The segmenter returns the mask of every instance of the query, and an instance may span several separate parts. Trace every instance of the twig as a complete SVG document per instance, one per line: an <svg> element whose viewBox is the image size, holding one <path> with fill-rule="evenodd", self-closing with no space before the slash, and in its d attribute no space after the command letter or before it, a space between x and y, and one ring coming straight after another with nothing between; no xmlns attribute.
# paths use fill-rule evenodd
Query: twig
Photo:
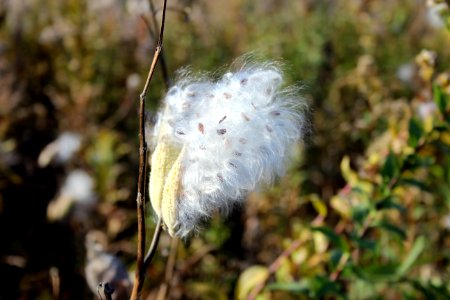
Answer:
<svg viewBox="0 0 450 300"><path fill-rule="evenodd" d="M135 274L135 279L130 299L135 300L141 299L140 298L144 282L146 269L144 263L145 241L145 212L146 178L147 146L145 138L145 99L149 89L149 85L152 79L158 59L162 50L165 18L166 6L167 0L164 0L163 15L160 30L159 38L145 84L139 100L139 170L137 198L138 240L137 255L137 266ZM160 225L155 230L155 235L159 235Z"/></svg>
<svg viewBox="0 0 450 300"><path fill-rule="evenodd" d="M217 250L215 246L207 245L198 250L192 255L181 265L179 269L180 269L181 273L183 273L189 270L193 269L194 266L206 255L212 251L213 251Z"/></svg>
<svg viewBox="0 0 450 300"><path fill-rule="evenodd" d="M261 282L253 288L250 294L248 295L247 300L254 300L264 287L266 282L269 277L277 271L280 267L283 259L290 256L295 250L299 248L301 244L300 240L295 240L286 250L282 252L280 256L270 265L268 270L269 272L267 279Z"/></svg>
<svg viewBox="0 0 450 300"><path fill-rule="evenodd" d="M49 271L50 275L52 290L53 298L56 299L60 299L60 277L58 268L54 267L51 267Z"/></svg>
<svg viewBox="0 0 450 300"><path fill-rule="evenodd" d="M165 58L164 51L162 50L160 57L160 64L163 78L166 89L167 90L169 89L170 85L170 80L169 80L167 64ZM156 16L157 12L154 6L153 0L149 0L149 4L151 12L153 27L153 28L157 28L157 21ZM153 33L154 39L156 39L154 31L150 31L149 31L151 35Z"/></svg>
<svg viewBox="0 0 450 300"><path fill-rule="evenodd" d="M189 15L186 11L185 9L179 8L175 6L169 6L168 5L167 10L171 11L176 12L183 15L185 19L188 19ZM161 8L159 8L155 10L155 13L159 13L161 10Z"/></svg>
<svg viewBox="0 0 450 300"><path fill-rule="evenodd" d="M349 256L347 253L343 253L339 261L335 271L331 274L330 273L330 277L329 277L331 281L336 281L339 277L345 266L349 258Z"/></svg>

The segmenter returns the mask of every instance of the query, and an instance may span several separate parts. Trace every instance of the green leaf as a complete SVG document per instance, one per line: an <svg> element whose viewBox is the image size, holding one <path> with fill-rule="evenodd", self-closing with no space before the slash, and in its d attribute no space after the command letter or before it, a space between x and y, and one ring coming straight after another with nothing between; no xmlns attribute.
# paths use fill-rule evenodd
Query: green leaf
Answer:
<svg viewBox="0 0 450 300"><path fill-rule="evenodd" d="M373 251L376 249L377 245L377 241L365 238L361 238L354 232L353 231L350 235L350 239L355 243L358 248L365 249Z"/></svg>
<svg viewBox="0 0 450 300"><path fill-rule="evenodd" d="M303 279L301 280L296 282L284 283L272 283L267 285L267 289L271 290L275 290L286 291L294 293L306 294L306 295L310 293L311 285L311 281L308 279Z"/></svg>
<svg viewBox="0 0 450 300"><path fill-rule="evenodd" d="M423 127L419 120L415 119L416 118L411 118L409 122L409 132L408 145L414 148L418 146L419 142L422 137L424 132Z"/></svg>
<svg viewBox="0 0 450 300"><path fill-rule="evenodd" d="M310 200L314 208L320 216L325 217L327 216L327 212L328 212L326 204L316 195L314 195L316 194L312 195Z"/></svg>
<svg viewBox="0 0 450 300"><path fill-rule="evenodd" d="M190 297L201 300L213 299L222 300L226 300L227 298L226 292L219 286L210 282L188 282L186 287L190 294Z"/></svg>
<svg viewBox="0 0 450 300"><path fill-rule="evenodd" d="M347 242L343 237L336 234L333 230L328 227L324 226L319 226L321 227L312 227L311 230L320 232L326 236L330 241L331 242L342 251L344 252L348 252L349 250L349 246Z"/></svg>
<svg viewBox="0 0 450 300"><path fill-rule="evenodd" d="M334 250L330 251L330 264L333 270L337 267L343 255L343 252L339 250Z"/></svg>
<svg viewBox="0 0 450 300"><path fill-rule="evenodd" d="M381 221L379 222L374 224L373 227L378 228L380 228L388 231L396 235L402 239L402 240L406 240L406 231L401 228L387 221Z"/></svg>
<svg viewBox="0 0 450 300"><path fill-rule="evenodd" d="M237 285L235 292L235 299L241 300L246 298L255 286L262 283L266 281L270 274L268 268L264 266L255 265L248 268L240 275L238 280Z"/></svg>
<svg viewBox="0 0 450 300"><path fill-rule="evenodd" d="M441 87L437 85L434 85L433 88L433 99L442 115L444 115L446 112L447 106L449 102L449 97L443 92Z"/></svg>
<svg viewBox="0 0 450 300"><path fill-rule="evenodd" d="M403 178L398 181L398 184L403 185L408 185L416 187L424 191L430 191L429 187L424 183L416 179L412 178Z"/></svg>
<svg viewBox="0 0 450 300"><path fill-rule="evenodd" d="M402 205L396 202L395 201L394 196L390 195L391 196L388 196L379 201L375 204L375 208L378 210L392 209L396 209L402 213L404 213L406 212L406 208Z"/></svg>
<svg viewBox="0 0 450 300"><path fill-rule="evenodd" d="M436 299L436 298L433 292L428 289L419 282L418 281L414 281L413 280L412 285L416 290L420 291L427 300L432 300Z"/></svg>
<svg viewBox="0 0 450 300"><path fill-rule="evenodd" d="M337 296L337 299L347 299L341 293L341 287L339 283L332 281L326 277L320 276L316 276L312 278L303 279L296 282L284 283L274 283L267 285L267 289L274 290L285 291L298 294L302 294L314 299L322 299L328 296Z"/></svg>
<svg viewBox="0 0 450 300"><path fill-rule="evenodd" d="M316 292L315 294L315 298L318 299L323 299L327 297L328 296L338 296L338 299L343 299L344 295L341 295L341 287L339 283L332 281L328 278L323 276L316 276L314 279L314 284Z"/></svg>
<svg viewBox="0 0 450 300"><path fill-rule="evenodd" d="M400 277L404 276L409 269L410 269L424 249L425 247L425 239L422 235L416 239L412 248L405 260L403 261L399 267L396 272L396 275Z"/></svg>
<svg viewBox="0 0 450 300"><path fill-rule="evenodd" d="M435 162L436 158L432 156L420 156L415 153L414 153L407 156L404 162L404 167L409 170L411 170L422 167L428 167L432 166Z"/></svg>
<svg viewBox="0 0 450 300"><path fill-rule="evenodd" d="M448 288L445 281L442 283L438 284L434 284L431 282L422 282L416 279L407 279L406 282L407 282L417 290L421 292L425 297L425 299L450 299L450 292Z"/></svg>
<svg viewBox="0 0 450 300"><path fill-rule="evenodd" d="M384 164L381 170L381 175L383 176L384 182L388 182L392 179L397 177L400 173L400 164L398 160L398 159L394 153L390 152L386 159Z"/></svg>
<svg viewBox="0 0 450 300"><path fill-rule="evenodd" d="M385 264L381 265L377 264L368 265L363 267L355 266L356 265L351 266L350 270L359 278L366 281L380 283L378 282L395 281L396 279L396 274L395 272L398 267L398 264L393 263L389 264Z"/></svg>
<svg viewBox="0 0 450 300"><path fill-rule="evenodd" d="M363 224L370 212L370 209L365 205L357 205L359 206L355 206L352 210L352 219L359 224Z"/></svg>

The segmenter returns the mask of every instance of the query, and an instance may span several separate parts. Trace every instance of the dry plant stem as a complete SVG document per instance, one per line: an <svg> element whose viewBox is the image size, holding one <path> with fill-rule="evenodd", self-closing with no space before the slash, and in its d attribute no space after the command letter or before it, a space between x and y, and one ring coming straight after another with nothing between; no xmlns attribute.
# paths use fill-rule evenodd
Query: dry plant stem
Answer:
<svg viewBox="0 0 450 300"><path fill-rule="evenodd" d="M153 76L157 62L162 50L163 35L164 31L165 16L167 0L164 0L163 14L158 43L156 47L152 62L149 71L143 91L140 96L139 115L139 172L137 198L138 237L137 256L137 266L135 274L135 279L130 299L135 300L140 299L141 294L145 277L146 270L144 262L145 244L145 212L146 178L147 146L145 138L145 99L148 92L149 86ZM158 226L155 231L156 235L161 226Z"/></svg>
<svg viewBox="0 0 450 300"><path fill-rule="evenodd" d="M165 60L164 51L161 51L159 61L161 68L164 83L166 91L169 89L170 85L170 81L168 75L167 65ZM141 18L146 26L152 39L155 40L155 34L149 22L145 16L141 16ZM153 16L152 20L156 19ZM152 22L155 23L156 21Z"/></svg>
<svg viewBox="0 0 450 300"><path fill-rule="evenodd" d="M170 254L167 263L165 273L165 280L163 284L161 286L159 290L157 295L156 300L163 300L167 298L167 293L171 284L172 279L176 261L176 257L178 248L178 244L179 240L175 237L176 238L172 238L170 248Z"/></svg>
<svg viewBox="0 0 450 300"><path fill-rule="evenodd" d="M163 78L165 85L166 90L168 90L170 86L170 80L169 80L167 64L165 58L164 51L162 51L160 57L160 64ZM153 0L149 0L149 4L152 16L153 29L158 27L156 16L157 12L154 6ZM155 40L156 36L155 32L150 30L150 34L154 33L153 34Z"/></svg>
<svg viewBox="0 0 450 300"><path fill-rule="evenodd" d="M145 257L143 265L144 270L147 270L156 252L159 241L160 236L162 229L162 220L163 219L159 218L156 226L155 229L152 241L148 251Z"/></svg>
<svg viewBox="0 0 450 300"><path fill-rule="evenodd" d="M55 267L51 267L49 271L50 275L52 290L53 298L55 299L59 299L60 297L60 281L59 270Z"/></svg>
<svg viewBox="0 0 450 300"><path fill-rule="evenodd" d="M300 247L301 243L299 240L295 240L286 250L282 252L280 256L269 266L269 273L266 280L260 283L252 289L251 293L248 295L247 300L254 300L264 287L266 282L269 277L273 274L280 268L282 260L290 256L294 251Z"/></svg>

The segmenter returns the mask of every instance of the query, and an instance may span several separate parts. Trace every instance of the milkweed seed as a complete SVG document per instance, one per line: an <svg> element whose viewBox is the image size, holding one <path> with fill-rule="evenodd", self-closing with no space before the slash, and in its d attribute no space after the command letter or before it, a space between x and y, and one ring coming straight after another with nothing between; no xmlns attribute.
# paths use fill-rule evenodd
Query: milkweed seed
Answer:
<svg viewBox="0 0 450 300"><path fill-rule="evenodd" d="M228 116L224 116L219 122L219 124L223 122L227 117Z"/></svg>
<svg viewBox="0 0 450 300"><path fill-rule="evenodd" d="M235 164L231 162L228 162L228 166L229 165L232 167L237 168Z"/></svg>
<svg viewBox="0 0 450 300"><path fill-rule="evenodd" d="M280 114L280 112L276 111L272 111L270 114L273 116L279 116Z"/></svg>
<svg viewBox="0 0 450 300"><path fill-rule="evenodd" d="M218 129L217 132L219 135L223 135L228 131L224 128L220 129Z"/></svg>
<svg viewBox="0 0 450 300"><path fill-rule="evenodd" d="M242 112L241 115L245 120L246 121L250 121L250 119L246 114Z"/></svg>
<svg viewBox="0 0 450 300"><path fill-rule="evenodd" d="M233 151L233 155L237 156L238 157L242 156L242 153L237 151Z"/></svg>
<svg viewBox="0 0 450 300"><path fill-rule="evenodd" d="M224 179L222 175L221 174L217 174L218 179L222 182L224 182Z"/></svg>
<svg viewBox="0 0 450 300"><path fill-rule="evenodd" d="M203 135L204 133L204 125L201 123L199 123L198 125L198 129Z"/></svg>

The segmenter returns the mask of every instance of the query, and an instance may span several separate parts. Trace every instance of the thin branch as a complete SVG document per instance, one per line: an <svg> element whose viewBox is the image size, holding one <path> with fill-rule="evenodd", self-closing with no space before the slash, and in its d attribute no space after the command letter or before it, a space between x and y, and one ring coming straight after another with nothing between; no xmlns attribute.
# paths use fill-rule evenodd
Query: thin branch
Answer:
<svg viewBox="0 0 450 300"><path fill-rule="evenodd" d="M264 287L268 278L277 271L280 267L283 259L287 258L288 257L297 249L301 246L301 242L299 240L295 240L286 250L282 252L280 256L270 265L268 270L269 272L267 279L261 282L253 288L250 294L248 295L247 300L254 300Z"/></svg>
<svg viewBox="0 0 450 300"><path fill-rule="evenodd" d="M209 253L218 249L214 246L208 245L202 247L193 254L181 264L179 268L180 272L180 273L184 273L188 271L193 269L198 262L205 256Z"/></svg>
<svg viewBox="0 0 450 300"><path fill-rule="evenodd" d="M164 51L161 51L159 62L161 67L162 74L165 87L166 91L168 90L170 86L170 82L168 74L167 65L165 60ZM142 19L150 35L153 40L157 40L154 32L148 20L145 16L141 15L141 19ZM154 19L154 18L155 17L151 18Z"/></svg>
<svg viewBox="0 0 450 300"><path fill-rule="evenodd" d="M185 9L179 8L175 6L169 6L168 5L167 10L179 13L179 14L183 15L184 18L187 19L189 18L189 14L188 13ZM155 12L156 14L160 12L161 10L161 8L159 8L155 10Z"/></svg>
<svg viewBox="0 0 450 300"><path fill-rule="evenodd" d="M137 266L135 274L135 279L130 299L135 300L140 299L146 272L144 261L146 231L145 228L145 210L146 182L147 146L145 138L145 99L149 89L149 86L154 74L155 68L162 50L166 8L167 0L164 0L163 15L160 30L159 38L145 84L139 100L139 172L137 194L137 211L138 233L137 262ZM160 230L161 226L157 226L156 231Z"/></svg>
<svg viewBox="0 0 450 300"><path fill-rule="evenodd" d="M163 78L165 85L167 91L170 86L170 80L169 80L167 64L165 58L164 52L163 50L160 56L160 64ZM153 0L149 0L149 4L151 12L153 27L153 28L157 28L158 27L157 23L156 14L157 14L156 10L154 6ZM149 33L153 32L154 35L154 31L149 31L151 32Z"/></svg>

